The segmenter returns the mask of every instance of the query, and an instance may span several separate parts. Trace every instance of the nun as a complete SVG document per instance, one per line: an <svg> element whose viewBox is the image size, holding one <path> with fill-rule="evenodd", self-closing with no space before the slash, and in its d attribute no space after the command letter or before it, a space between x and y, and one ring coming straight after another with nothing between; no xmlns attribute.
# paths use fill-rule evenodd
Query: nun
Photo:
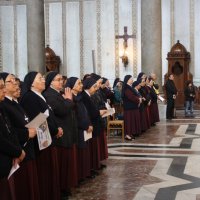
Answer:
<svg viewBox="0 0 200 200"><path fill-rule="evenodd" d="M104 118L100 117L99 120L99 124L100 130L99 134L97 138L100 154L100 160L102 161L108 158L107 137L106 139L106 122L107 118ZM91 76L92 78L96 80L97 88L96 92L91 97L92 100L98 110L106 110L105 103L108 101L105 101L104 97L104 93L102 89L101 88L103 79L98 75L93 73ZM102 169L106 167L105 165L101 163L101 167L100 168Z"/></svg>
<svg viewBox="0 0 200 200"><path fill-rule="evenodd" d="M84 131L87 134L93 132L93 127L89 118L87 109L86 108L82 101L82 98L81 93L83 89L83 85L80 79L76 77L70 77L67 82L66 87L70 87L73 94L73 101L75 104L75 114L77 122L78 132L77 158L78 170L78 178L79 182L84 181L87 177L91 177L90 166L90 157L89 140L85 141L84 135Z"/></svg>
<svg viewBox="0 0 200 200"><path fill-rule="evenodd" d="M88 78L83 81L83 85L84 89L82 93L82 100L88 112L88 115L90 120L93 127L93 133L92 138L90 141L90 153L92 174L94 175L99 173L96 170L100 169L100 149L98 139L101 129L100 122L101 117L105 112L106 114L106 110L104 109L99 110L93 101L92 102L91 96L94 95L97 90L97 87L96 80L92 78Z"/></svg>
<svg viewBox="0 0 200 200"><path fill-rule="evenodd" d="M157 124L155 123L160 121L159 114L158 106L157 101L157 96L156 92L153 87L153 85L154 83L152 78L150 76L148 79L147 85L148 93L151 99L151 103L149 107L149 113L151 126L155 126Z"/></svg>
<svg viewBox="0 0 200 200"><path fill-rule="evenodd" d="M77 125L76 120L74 114L74 103L72 100L72 93L70 88L66 88L63 90L63 80L62 75L57 72L51 71L46 76L46 89L43 94L54 113L54 117L56 122L63 130L64 135L53 143L56 145L58 154L58 160L60 172L60 182L62 197L67 197L70 193L70 188L76 187L78 183L77 172L77 157L76 146L78 134ZM61 91L65 92L62 96Z"/></svg>
<svg viewBox="0 0 200 200"><path fill-rule="evenodd" d="M142 101L141 98L136 95L132 87L133 81L133 79L131 75L126 75L124 78L123 86L122 90L122 94L124 113L124 120L125 138L127 140L132 140L133 137L134 139L140 129L140 118L139 107Z"/></svg>
<svg viewBox="0 0 200 200"><path fill-rule="evenodd" d="M24 79L24 86L26 87L20 103L31 120L32 120L40 113L44 113L48 114L47 121L49 129L52 139L52 145L42 150L39 149L38 142L36 138L34 138L35 151L37 156L36 161L38 176L40 192L40 200L55 200L60 199L60 188L59 171L57 154L56 147L53 145L57 138L62 137L63 133L62 128L58 126L54 119L54 115L51 107L47 104L46 100L42 94L45 89L45 79L41 73L33 71L27 74Z"/></svg>
<svg viewBox="0 0 200 200"><path fill-rule="evenodd" d="M14 198L15 198L14 185L13 179L12 175L8 181L8 176L13 165L19 164L25 157L25 153L23 149L21 147L19 143L15 134L13 133L11 125L3 106L2 103L5 97L5 88L4 81L1 76L0 79L0 161L1 159L0 166L0 199L3 200L10 200Z"/></svg>
<svg viewBox="0 0 200 200"><path fill-rule="evenodd" d="M20 169L15 172L14 177L15 187L16 199L28 199L33 200L39 198L39 192L37 172L35 158L35 153L34 148L33 139L36 135L36 128L26 128L25 126L29 121L29 119L25 112L17 100L20 96L20 90L19 85L16 81L16 79L14 75L4 72L0 74L3 78L5 82L5 98L2 104L11 123L12 128L17 137L19 142L21 146L24 150L26 154L24 161L20 165Z"/></svg>

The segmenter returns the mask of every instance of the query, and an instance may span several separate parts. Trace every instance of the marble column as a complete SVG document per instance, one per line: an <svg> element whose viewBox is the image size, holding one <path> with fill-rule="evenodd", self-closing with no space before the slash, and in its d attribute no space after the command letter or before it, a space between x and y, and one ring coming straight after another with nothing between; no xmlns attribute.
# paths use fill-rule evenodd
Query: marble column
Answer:
<svg viewBox="0 0 200 200"><path fill-rule="evenodd" d="M44 15L44 0L27 0L27 36L28 56L28 67L29 71L35 70L34 71L44 72L45 71L45 67L44 62L45 64L45 36Z"/></svg>
<svg viewBox="0 0 200 200"><path fill-rule="evenodd" d="M142 49L141 47L142 55L142 71L146 73L147 73L147 75L152 72L156 73L158 78L157 82L161 87L162 79L162 73L161 52L161 33L162 35L161 28L161 1L159 0L142 0L141 3L141 35Z"/></svg>

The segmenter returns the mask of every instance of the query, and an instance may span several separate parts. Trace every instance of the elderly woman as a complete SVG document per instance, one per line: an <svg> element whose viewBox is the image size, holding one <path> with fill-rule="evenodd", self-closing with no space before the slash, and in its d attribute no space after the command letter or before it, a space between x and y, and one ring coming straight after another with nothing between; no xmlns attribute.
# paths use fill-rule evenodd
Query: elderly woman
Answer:
<svg viewBox="0 0 200 200"><path fill-rule="evenodd" d="M8 200L12 199L12 195L16 195L11 193L11 192L14 187L13 184L11 189L10 187L12 178L11 176L11 180L7 180L7 178L14 162L14 164L19 164L24 158L25 157L25 153L22 149L15 135L12 131L12 128L6 114L3 106L2 105L2 101L4 100L5 94L5 89L4 82L2 78L0 78L0 130L0 180L0 199L3 200Z"/></svg>
<svg viewBox="0 0 200 200"><path fill-rule="evenodd" d="M131 75L126 75L124 78L123 86L122 91L122 95L124 111L125 137L126 140L131 140L141 131L140 118L139 107L142 101L142 98L138 97L132 87L133 81L133 79Z"/></svg>
<svg viewBox="0 0 200 200"><path fill-rule="evenodd" d="M82 101L82 98L81 93L83 89L83 85L81 81L81 80L76 77L70 77L67 82L66 87L67 87L71 88L73 95L73 101L75 104L75 114L77 122L78 132L78 143L77 147L78 153L77 151L78 160L77 158L78 164L78 180L81 181L90 176L90 163L89 140L85 141L84 138L84 131L88 132L89 133L93 131L93 128L90 121L87 110L85 106Z"/></svg>
<svg viewBox="0 0 200 200"><path fill-rule="evenodd" d="M58 127L57 123L55 121L53 112L50 107L47 103L42 93L45 89L45 79L40 72L29 72L24 79L24 83L26 87L26 90L21 99L21 104L24 109L31 120L32 120L40 113L46 113L49 115L47 121L52 139L53 143L60 137L62 136L63 132L62 128ZM42 150L39 150L38 142L37 139L34 139L35 149L37 157L36 159L38 174L39 183L40 191L40 199L46 200L49 199L55 200L60 199L59 173L57 153L55 146L52 145Z"/></svg>
<svg viewBox="0 0 200 200"><path fill-rule="evenodd" d="M77 128L76 121L74 115L74 104L72 100L72 93L70 88L65 88L63 96L60 91L63 91L63 80L62 75L57 72L51 71L46 76L46 89L43 94L47 101L47 102L51 107L54 113L54 118L58 125L63 128L64 133L62 137L56 140L54 144L56 145L58 154L58 159L60 171L60 181L62 196L65 197L69 194L71 188L77 186L78 182L77 175L77 155L76 151L77 135Z"/></svg>
<svg viewBox="0 0 200 200"><path fill-rule="evenodd" d="M5 85L5 89L6 95L4 100L2 104L11 123L12 128L14 131L22 148L23 148L26 153L25 160L21 163L20 168L14 175L15 187L15 195L16 199L28 199L33 200L39 197L39 192L37 172L35 158L35 153L33 139L36 135L36 128L26 128L25 126L29 121L29 119L25 112L21 106L16 99L20 97L20 90L19 85L16 81L16 79L14 75L4 72L0 74L4 79L6 84Z"/></svg>
<svg viewBox="0 0 200 200"><path fill-rule="evenodd" d="M88 115L93 127L93 133L92 138L90 141L90 148L91 164L91 168L93 173L96 174L96 171L93 171L100 169L100 148L98 138L99 134L100 136L101 129L101 125L100 123L101 119L101 115L103 115L106 111L103 109L101 110L100 111L92 100L91 97L97 90L97 84L95 79L91 78L88 78L83 82L84 90L82 93L82 100L88 112Z"/></svg>

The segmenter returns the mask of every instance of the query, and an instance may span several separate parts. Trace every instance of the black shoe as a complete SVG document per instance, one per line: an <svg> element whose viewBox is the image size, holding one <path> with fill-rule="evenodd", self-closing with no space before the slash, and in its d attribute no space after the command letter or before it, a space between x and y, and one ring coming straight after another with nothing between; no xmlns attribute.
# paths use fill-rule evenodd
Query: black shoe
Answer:
<svg viewBox="0 0 200 200"><path fill-rule="evenodd" d="M105 169L107 166L103 164L101 164L100 168L103 169Z"/></svg>

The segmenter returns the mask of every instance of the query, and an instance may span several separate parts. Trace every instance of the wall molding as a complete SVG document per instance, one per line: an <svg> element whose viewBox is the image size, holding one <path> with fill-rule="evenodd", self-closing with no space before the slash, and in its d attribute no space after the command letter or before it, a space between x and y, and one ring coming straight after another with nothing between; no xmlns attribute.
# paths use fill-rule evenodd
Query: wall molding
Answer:
<svg viewBox="0 0 200 200"><path fill-rule="evenodd" d="M27 1L25 0L13 0L7 1L9 0L5 1L7 0L1 0L0 2L0 6L4 6L17 5L22 5L27 3Z"/></svg>
<svg viewBox="0 0 200 200"><path fill-rule="evenodd" d="M67 30L66 23L66 2L62 2L62 29L63 45L63 62L60 63L62 63L60 67L62 69L61 73L64 73L62 74L67 75L67 70L68 72L67 67L68 67L67 64L67 49L66 45L67 37L66 32L67 32L66 28Z"/></svg>
<svg viewBox="0 0 200 200"><path fill-rule="evenodd" d="M190 72L194 72L194 65L195 57L194 50L195 52L194 47L195 49L194 44L195 25L194 27L195 21L195 4L194 0L190 0L190 49L191 59L192 57L190 64Z"/></svg>
<svg viewBox="0 0 200 200"><path fill-rule="evenodd" d="M137 66L137 2L136 0L132 0L132 34L136 36L136 38L133 38L133 75L136 79L138 73Z"/></svg>
<svg viewBox="0 0 200 200"><path fill-rule="evenodd" d="M102 62L101 58L102 60L101 49L101 0L97 0L96 3L96 15L97 25L96 30L97 28L96 32L97 30L97 66L96 73L100 75L101 75L102 67Z"/></svg>
<svg viewBox="0 0 200 200"><path fill-rule="evenodd" d="M170 32L171 44L171 48L175 43L174 39L175 35L175 30L173 29L175 29L174 25L175 27L174 12L174 0L170 0Z"/></svg>
<svg viewBox="0 0 200 200"><path fill-rule="evenodd" d="M18 63L18 39L17 35L18 37L17 32L17 13L16 4L14 4L13 7L14 25L14 36L13 34L14 40L14 61L15 75L19 76L18 75L18 66L19 68Z"/></svg>
<svg viewBox="0 0 200 200"><path fill-rule="evenodd" d="M119 35L119 0L114 0L114 27L115 37L114 35L115 41L115 77L119 77L119 39L116 39L115 36L118 35Z"/></svg>
<svg viewBox="0 0 200 200"><path fill-rule="evenodd" d="M45 17L45 47L50 44L49 31L49 3L45 3L44 5Z"/></svg>
<svg viewBox="0 0 200 200"><path fill-rule="evenodd" d="M84 40L83 31L83 1L80 1L79 6L79 18L80 34L80 77L83 78L84 74L84 45L83 38Z"/></svg>

